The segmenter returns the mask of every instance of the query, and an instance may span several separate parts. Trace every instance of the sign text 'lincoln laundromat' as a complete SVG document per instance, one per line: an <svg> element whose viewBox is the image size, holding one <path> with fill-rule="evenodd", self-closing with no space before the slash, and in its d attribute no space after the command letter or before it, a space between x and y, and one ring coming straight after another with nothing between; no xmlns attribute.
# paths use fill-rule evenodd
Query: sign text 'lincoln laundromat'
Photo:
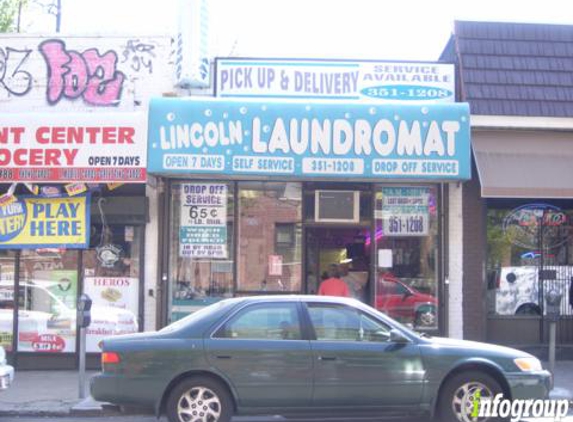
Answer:
<svg viewBox="0 0 573 422"><path fill-rule="evenodd" d="M466 104L418 105L392 105L354 104L350 107L341 104L319 103L303 103L251 102L208 100L199 101L163 99L152 102L150 120L150 171L242 174L344 177L385 177L448 179L469 179L469 110Z"/></svg>

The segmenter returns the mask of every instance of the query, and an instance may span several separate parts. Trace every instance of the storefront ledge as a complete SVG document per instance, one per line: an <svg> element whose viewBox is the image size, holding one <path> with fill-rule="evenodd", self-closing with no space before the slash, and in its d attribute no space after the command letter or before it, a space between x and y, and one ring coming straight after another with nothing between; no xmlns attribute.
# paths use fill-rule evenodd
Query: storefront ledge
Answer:
<svg viewBox="0 0 573 422"><path fill-rule="evenodd" d="M487 318L489 320L535 320L539 321L542 317L539 315L488 315Z"/></svg>
<svg viewBox="0 0 573 422"><path fill-rule="evenodd" d="M58 403L57 404L50 401L41 401L31 405L19 403L11 404L13 403L2 403L0 410L0 417L7 416L30 417L55 417L70 416L70 409L73 404L64 402Z"/></svg>

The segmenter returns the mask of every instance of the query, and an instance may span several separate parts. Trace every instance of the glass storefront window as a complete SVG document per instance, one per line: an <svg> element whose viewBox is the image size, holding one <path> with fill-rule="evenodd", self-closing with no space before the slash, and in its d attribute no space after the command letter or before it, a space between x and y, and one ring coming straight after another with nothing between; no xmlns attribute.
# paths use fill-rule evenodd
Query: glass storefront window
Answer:
<svg viewBox="0 0 573 422"><path fill-rule="evenodd" d="M78 286L78 264L79 252L75 250L53 248L35 249L26 249L21 251L18 300L19 311L18 320L18 352L27 352L56 353L67 352L76 352L76 309Z"/></svg>
<svg viewBox="0 0 573 422"><path fill-rule="evenodd" d="M237 292L300 292L302 275L301 259L302 253L302 185L298 183L260 182L239 182L238 281Z"/></svg>
<svg viewBox="0 0 573 422"><path fill-rule="evenodd" d="M171 321L175 321L200 308L223 298L234 296L233 275L234 191L232 183L220 182L195 182L174 182L171 186L170 270L171 288Z"/></svg>
<svg viewBox="0 0 573 422"><path fill-rule="evenodd" d="M403 323L411 324L416 328L437 329L438 319L438 214L437 189L433 187L409 187L377 186L375 209L376 229L374 238L376 262L375 307ZM367 239L367 244L371 243L373 239Z"/></svg>
<svg viewBox="0 0 573 422"><path fill-rule="evenodd" d="M5 250L0 250L0 345L8 352L12 352L13 332L13 317L15 304L14 299L15 261L16 255L15 251Z"/></svg>
<svg viewBox="0 0 573 422"><path fill-rule="evenodd" d="M550 290L555 290L562 295L561 308L561 315L573 315L573 231L571 223L573 218L573 201L499 200L488 200L487 209L487 268L488 310L489 314L527 316L544 314L544 299Z"/></svg>
<svg viewBox="0 0 573 422"><path fill-rule="evenodd" d="M92 244L89 250L84 251L83 258L84 293L90 296L93 302L92 313L92 322L86 331L86 352L100 352L98 344L104 337L138 332L139 295L140 287L140 256L143 245L143 226L116 224L104 225L96 224L91 227L92 235Z"/></svg>

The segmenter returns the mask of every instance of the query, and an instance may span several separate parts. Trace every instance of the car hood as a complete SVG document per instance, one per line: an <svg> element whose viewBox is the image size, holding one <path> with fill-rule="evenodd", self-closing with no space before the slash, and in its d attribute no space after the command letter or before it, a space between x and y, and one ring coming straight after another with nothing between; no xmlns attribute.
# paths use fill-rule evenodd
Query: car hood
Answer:
<svg viewBox="0 0 573 422"><path fill-rule="evenodd" d="M530 354L519 350L504 346L474 341L437 337L425 338L428 346L435 348L457 349L461 352L468 351L468 355L470 354L477 357L482 356L497 356L510 358L529 357L534 357Z"/></svg>

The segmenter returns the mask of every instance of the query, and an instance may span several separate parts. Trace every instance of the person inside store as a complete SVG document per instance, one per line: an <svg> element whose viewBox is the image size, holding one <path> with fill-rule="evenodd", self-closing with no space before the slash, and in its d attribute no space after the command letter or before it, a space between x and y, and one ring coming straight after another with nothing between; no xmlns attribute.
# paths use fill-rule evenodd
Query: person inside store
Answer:
<svg viewBox="0 0 573 422"><path fill-rule="evenodd" d="M319 287L318 294L321 295L330 296L351 297L351 293L349 288L347 284L340 278L340 272L339 268L337 264L332 264L329 266L328 275L329 277L322 282Z"/></svg>

